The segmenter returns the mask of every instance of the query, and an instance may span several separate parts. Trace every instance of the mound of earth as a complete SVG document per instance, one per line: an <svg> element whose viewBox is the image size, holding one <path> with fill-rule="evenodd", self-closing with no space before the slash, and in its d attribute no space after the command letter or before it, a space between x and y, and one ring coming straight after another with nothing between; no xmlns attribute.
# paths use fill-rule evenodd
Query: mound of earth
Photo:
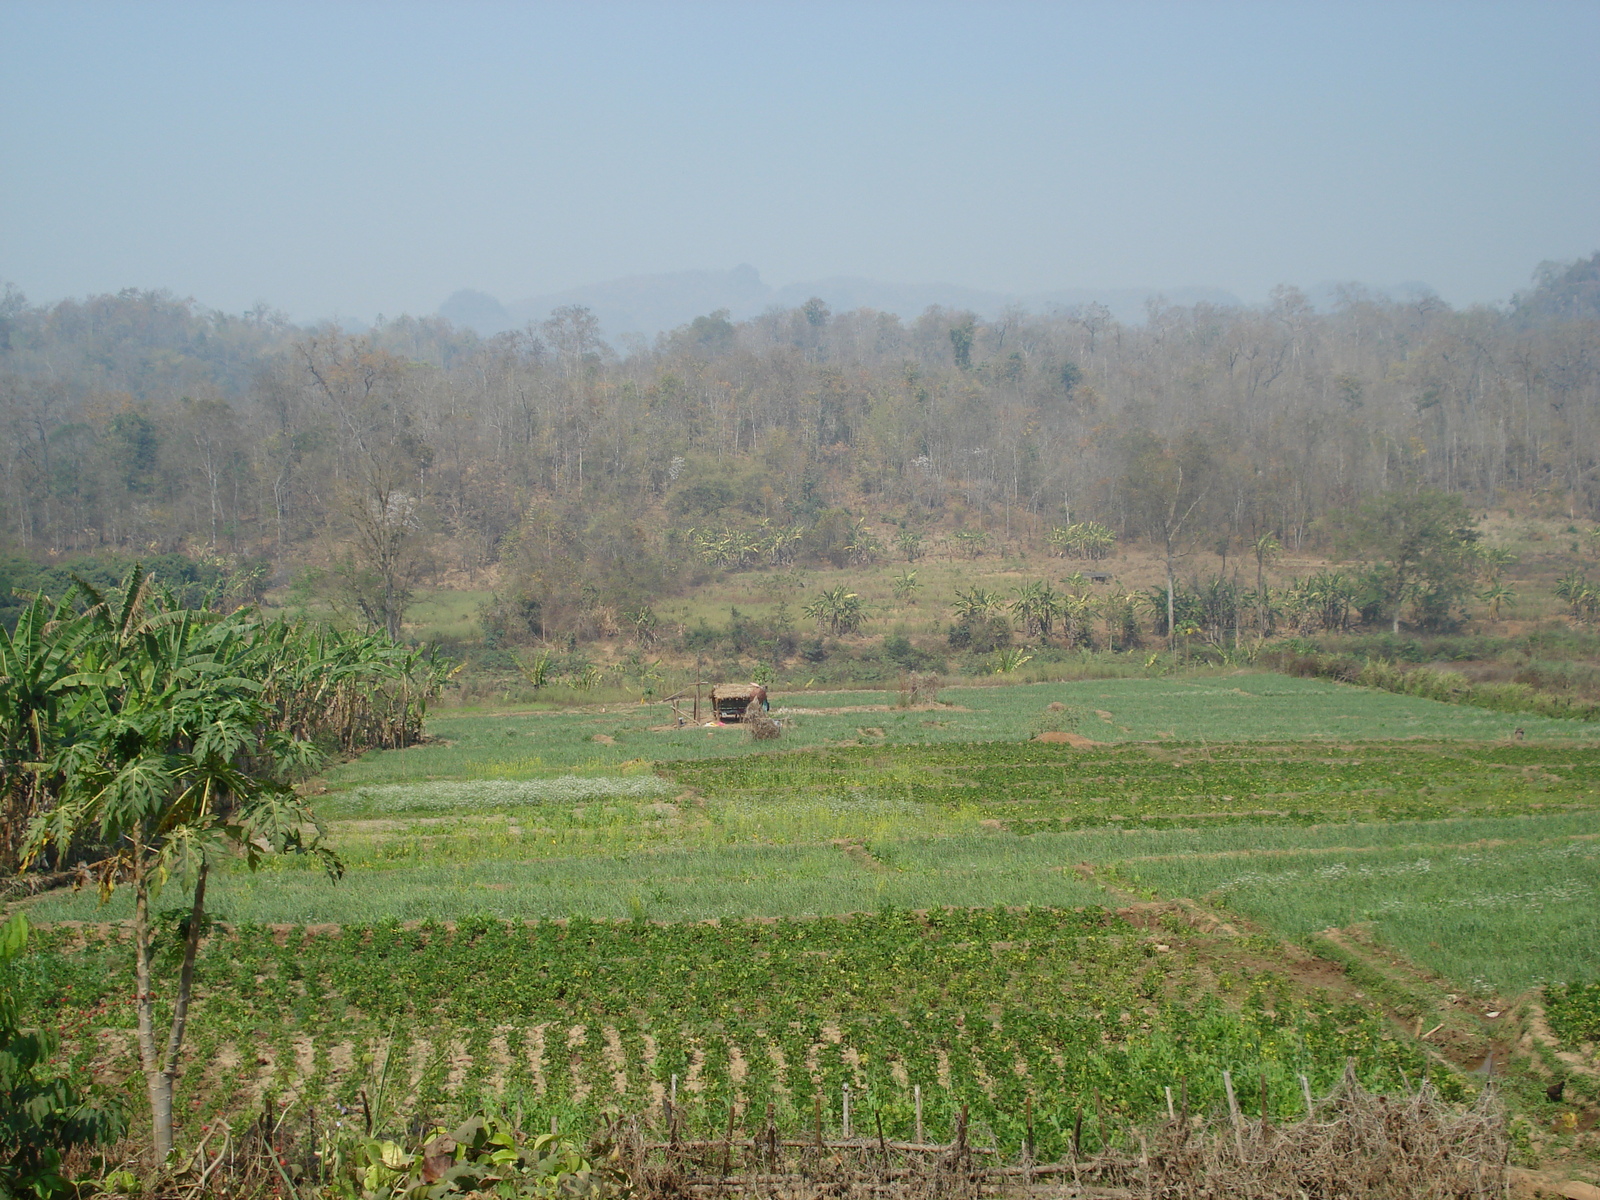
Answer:
<svg viewBox="0 0 1600 1200"><path fill-rule="evenodd" d="M1067 731L1046 731L1031 739L1037 742L1068 745L1076 749L1088 749L1100 747L1102 743L1097 742L1076 733Z"/></svg>

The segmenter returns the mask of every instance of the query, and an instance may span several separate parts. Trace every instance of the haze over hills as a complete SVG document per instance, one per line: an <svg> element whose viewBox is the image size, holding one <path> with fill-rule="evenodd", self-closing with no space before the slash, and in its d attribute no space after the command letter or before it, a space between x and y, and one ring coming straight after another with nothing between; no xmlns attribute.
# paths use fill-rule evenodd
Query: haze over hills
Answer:
<svg viewBox="0 0 1600 1200"><path fill-rule="evenodd" d="M989 320L1014 303L1035 312L1094 303L1104 304L1118 320L1132 324L1144 320L1147 300L1160 295L1173 304L1191 305L1202 301L1235 308L1243 302L1231 292L1215 288L1068 288L1044 292L1008 294L946 283L899 284L855 277L835 277L772 287L763 282L756 267L744 263L727 271L696 270L631 276L505 303L485 293L468 289L456 292L438 309L440 315L487 335L546 318L554 308L578 304L593 310L608 338L634 333L650 337L722 308L736 320L750 318L771 307L794 307L815 296L823 299L836 313L867 308L911 319L932 306L968 311Z"/></svg>

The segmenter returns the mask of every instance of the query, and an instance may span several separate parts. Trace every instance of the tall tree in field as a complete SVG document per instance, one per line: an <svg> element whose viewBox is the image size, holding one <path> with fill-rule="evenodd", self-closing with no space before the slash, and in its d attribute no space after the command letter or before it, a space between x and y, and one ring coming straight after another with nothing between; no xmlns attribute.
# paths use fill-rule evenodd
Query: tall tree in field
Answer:
<svg viewBox="0 0 1600 1200"><path fill-rule="evenodd" d="M285 770L314 760L310 746L271 732L271 712L252 679L252 627L245 616L221 617L183 609L135 570L120 594L107 600L87 590L93 632L79 652L78 707L72 715L73 735L50 764L61 779L55 808L33 818L27 838L27 855L34 859L52 847L63 855L75 841L91 840L110 851L95 867L103 898L124 884L132 889L137 1045L151 1111L155 1152L164 1160L174 1147L173 1101L200 945L206 926L206 888L211 868L221 859L241 859L253 869L267 853L316 853L337 874L339 862L319 844L320 830L308 806L284 780ZM159 1009L154 947L158 932L150 906L164 888L179 881L188 889L187 914L175 930L183 946L176 979L167 982ZM167 1027L158 1032L158 1010Z"/></svg>
<svg viewBox="0 0 1600 1200"><path fill-rule="evenodd" d="M1343 552L1376 563L1394 634L1399 634L1402 609L1408 600L1427 600L1441 613L1466 591L1476 566L1471 550L1478 536L1463 498L1431 487L1391 491L1372 498L1353 512L1340 514L1336 522L1337 540Z"/></svg>
<svg viewBox="0 0 1600 1200"><path fill-rule="evenodd" d="M334 491L341 501L334 525L343 542L334 553L334 569L346 601L370 627L384 630L391 639L399 639L403 616L424 566L424 486L434 451L420 432L415 410L418 397L410 376L415 373L401 360L362 341L350 339L331 342L308 341L299 348L307 373L337 422L340 457Z"/></svg>
<svg viewBox="0 0 1600 1200"><path fill-rule="evenodd" d="M1210 491L1214 464L1210 450L1200 438L1191 434L1169 443L1146 430L1136 430L1126 438L1123 447L1124 471L1121 483L1130 516L1141 531L1161 548L1165 570L1166 611L1169 648L1176 645L1175 612L1175 563L1182 551L1185 537L1194 532L1194 517Z"/></svg>

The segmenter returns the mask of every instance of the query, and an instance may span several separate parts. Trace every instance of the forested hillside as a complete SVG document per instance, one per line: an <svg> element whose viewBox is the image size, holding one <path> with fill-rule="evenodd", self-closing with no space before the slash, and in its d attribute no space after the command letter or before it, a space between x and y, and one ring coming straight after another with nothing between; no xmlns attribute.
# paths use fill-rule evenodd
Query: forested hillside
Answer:
<svg viewBox="0 0 1600 1200"><path fill-rule="evenodd" d="M585 309L560 309L544 322L485 339L436 319L396 318L356 336L331 327L302 328L265 309L229 316L159 292L129 292L38 307L9 291L0 311L0 539L27 559L182 552L230 571L257 562L256 588L313 563L367 623L396 633L411 590L420 580L496 570L527 634L570 629L600 603L620 612L679 587L696 563L841 561L896 534L973 532L1042 549L1051 528L1096 521L1121 537L1245 545L1270 532L1293 550L1308 544L1325 515L1401 485L1431 485L1481 506L1515 492L1574 519L1600 516L1600 254L1566 267L1546 267L1508 308L1454 311L1434 297L1401 304L1349 288L1326 314L1286 287L1263 309L1151 306L1146 324L1125 326L1097 307L984 321L939 308L908 321L872 311L833 313L818 301L737 323L711 313L647 345L607 346Z"/></svg>

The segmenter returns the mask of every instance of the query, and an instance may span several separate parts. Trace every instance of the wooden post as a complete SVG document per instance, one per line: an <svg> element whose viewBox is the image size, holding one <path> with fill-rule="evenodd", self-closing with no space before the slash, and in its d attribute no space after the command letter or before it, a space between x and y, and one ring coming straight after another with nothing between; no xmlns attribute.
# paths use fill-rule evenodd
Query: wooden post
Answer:
<svg viewBox="0 0 1600 1200"><path fill-rule="evenodd" d="M1031 1094L1025 1098L1025 1142L1024 1147L1025 1155L1030 1164L1034 1156L1034 1139L1033 1100Z"/></svg>
<svg viewBox="0 0 1600 1200"><path fill-rule="evenodd" d="M1083 1111L1081 1105L1075 1109L1075 1117L1071 1145L1073 1158L1076 1160L1081 1154L1081 1138L1083 1118Z"/></svg>
<svg viewBox="0 0 1600 1200"><path fill-rule="evenodd" d="M1298 1076L1301 1083L1306 1106L1306 1114L1308 1120L1312 1119L1314 1112L1314 1106L1307 1076L1303 1073Z"/></svg>
<svg viewBox="0 0 1600 1200"><path fill-rule="evenodd" d="M1176 1114L1174 1106L1173 1092L1171 1086L1167 1085L1164 1090L1169 1120L1176 1120Z"/></svg>
<svg viewBox="0 0 1600 1200"><path fill-rule="evenodd" d="M843 1140L849 1141L851 1137L851 1095L850 1086L847 1081L842 1087L842 1117L841 1124Z"/></svg>
<svg viewBox="0 0 1600 1200"><path fill-rule="evenodd" d="M732 1140L737 1108L737 1102L730 1099L730 1108L728 1122L724 1142L724 1151L722 1164L721 1177L725 1180L730 1170Z"/></svg>
<svg viewBox="0 0 1600 1200"><path fill-rule="evenodd" d="M1263 1070L1259 1075L1260 1107L1261 1124L1264 1132L1269 1126L1268 1093L1266 1077Z"/></svg>
<svg viewBox="0 0 1600 1200"><path fill-rule="evenodd" d="M775 1104L770 1099L767 1106L766 1138L767 1144L767 1156L769 1169L776 1169L778 1155L778 1138L775 1120Z"/></svg>
<svg viewBox="0 0 1600 1200"><path fill-rule="evenodd" d="M923 1117L922 1093L919 1085L914 1085L915 1123L915 1139L918 1145L925 1144Z"/></svg>
<svg viewBox="0 0 1600 1200"><path fill-rule="evenodd" d="M816 1147L820 1150L823 1146L822 1098L820 1091L814 1096L815 1116L815 1137Z"/></svg>
<svg viewBox="0 0 1600 1200"><path fill-rule="evenodd" d="M1224 1069L1223 1076L1237 1151L1242 1159L1244 1153L1242 1141L1241 1124L1241 1117L1234 1089L1230 1071Z"/></svg>
<svg viewBox="0 0 1600 1200"><path fill-rule="evenodd" d="M881 1120L881 1110L875 1109L874 1114L877 1134L886 1171L889 1165L889 1158Z"/></svg>

